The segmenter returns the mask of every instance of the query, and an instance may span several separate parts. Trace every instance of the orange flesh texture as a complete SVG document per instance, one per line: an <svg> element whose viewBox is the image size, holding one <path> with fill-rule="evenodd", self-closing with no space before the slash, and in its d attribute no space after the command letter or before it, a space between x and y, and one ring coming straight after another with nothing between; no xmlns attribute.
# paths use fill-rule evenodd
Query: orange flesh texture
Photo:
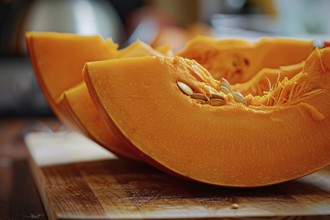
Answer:
<svg viewBox="0 0 330 220"><path fill-rule="evenodd" d="M27 33L27 41L32 62L34 66L37 78L42 89L48 101L56 115L68 126L84 134L111 151L120 156L137 160L137 156L133 155L134 149L127 150L127 145L120 144L119 138L113 133L107 125L100 117L95 106L92 102L82 78L82 69L86 61L100 60L112 58L117 55L117 45L110 40L105 42L100 36L93 36L89 37L70 34L44 33ZM66 89L67 92L63 93ZM80 85L74 86L80 83Z"/></svg>
<svg viewBox="0 0 330 220"><path fill-rule="evenodd" d="M164 54L152 48L151 46L140 41L136 41L127 47L118 51L116 58L125 58L136 57L152 55L157 56L164 56ZM168 48L160 48L161 52L163 50L168 53L168 50L165 50Z"/></svg>
<svg viewBox="0 0 330 220"><path fill-rule="evenodd" d="M140 160L139 152L134 148L130 142L126 142L121 140L119 135L116 135L102 118L91 98L89 94L86 86L84 82L83 83L64 92L64 99L60 101L62 106L67 106L67 107L78 125L80 126L85 134L98 143L112 152L119 156L122 156L131 159ZM126 48L119 51L114 58L141 56L151 55L162 56L163 55L146 44L138 41Z"/></svg>
<svg viewBox="0 0 330 220"><path fill-rule="evenodd" d="M287 106L266 107L258 110L239 104L216 107L199 104L194 100L180 91L177 86L177 81L191 81L191 75L181 67L188 64L183 58L173 58L148 57L129 59L125 59L87 63L84 72L85 80L95 102L107 117L108 123L120 130L123 136L133 143L148 159L145 161L161 168L198 181L218 185L245 187L260 186L277 183L303 176L330 164L330 107L329 97L330 83L330 49L324 49L320 54L317 50L307 61L309 67L304 66L304 70L307 74L322 75L322 93L305 99L297 105Z"/></svg>
<svg viewBox="0 0 330 220"><path fill-rule="evenodd" d="M123 143L115 133L111 129L101 117L91 99L89 94L85 83L82 83L77 86L71 89L64 92L64 97L61 101L62 105L67 105L73 115L72 117L76 119L76 123L80 125L83 129L83 132L89 137L104 147L117 155L127 158L131 159L138 160L138 154L135 148L129 145Z"/></svg>
<svg viewBox="0 0 330 220"><path fill-rule="evenodd" d="M73 87L82 82L82 69L86 61L104 60L113 57L117 47L111 40L105 41L99 36L81 36L73 34L49 33L39 33L31 32L26 34L26 40L30 56L36 75L37 80L48 102L55 113L61 120L69 126L79 130L79 128L71 117L68 109L64 106L58 107L57 102L61 99L61 95L64 91Z"/></svg>
<svg viewBox="0 0 330 220"><path fill-rule="evenodd" d="M171 45L165 45L161 46L154 49L161 53L167 56L174 56L173 50Z"/></svg>
<svg viewBox="0 0 330 220"><path fill-rule="evenodd" d="M189 41L184 49L176 54L176 55L195 60L211 72L214 78L218 79L224 77L232 84L245 82L252 78L257 72L264 68L278 68L282 66L295 64L304 61L314 49L313 42L309 41L296 40L277 38L263 38L254 43L242 40L228 39L215 39L207 37L197 37L190 41Z"/></svg>

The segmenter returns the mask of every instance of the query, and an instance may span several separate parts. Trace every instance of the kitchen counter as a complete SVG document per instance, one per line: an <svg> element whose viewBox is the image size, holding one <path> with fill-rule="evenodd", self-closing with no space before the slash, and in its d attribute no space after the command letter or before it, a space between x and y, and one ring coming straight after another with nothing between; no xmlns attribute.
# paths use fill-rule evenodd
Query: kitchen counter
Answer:
<svg viewBox="0 0 330 220"><path fill-rule="evenodd" d="M13 119L0 119L0 219L48 219L44 208L35 184L27 161L28 153L27 149L24 143L24 134L32 129L46 128L58 129L62 126L55 118L40 118L38 119L30 118ZM39 125L37 127L33 128L33 124Z"/></svg>

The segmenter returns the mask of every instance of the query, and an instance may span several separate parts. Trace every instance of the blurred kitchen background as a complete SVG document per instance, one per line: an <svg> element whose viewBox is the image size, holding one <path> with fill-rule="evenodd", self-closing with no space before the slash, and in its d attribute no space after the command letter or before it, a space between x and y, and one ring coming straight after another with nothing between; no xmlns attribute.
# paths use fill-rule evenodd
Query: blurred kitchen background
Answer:
<svg viewBox="0 0 330 220"><path fill-rule="evenodd" d="M138 39L155 46L171 44L176 51L182 48L185 42L197 35L205 35L217 37L237 37L255 40L263 36L282 36L315 40L320 39L330 39L330 0L324 0L124 0L0 0L0 117L47 116L52 114L37 84L28 58L24 40L24 32L29 31L50 31L76 33L84 35L100 34L105 38L113 38L115 42L124 47Z"/></svg>

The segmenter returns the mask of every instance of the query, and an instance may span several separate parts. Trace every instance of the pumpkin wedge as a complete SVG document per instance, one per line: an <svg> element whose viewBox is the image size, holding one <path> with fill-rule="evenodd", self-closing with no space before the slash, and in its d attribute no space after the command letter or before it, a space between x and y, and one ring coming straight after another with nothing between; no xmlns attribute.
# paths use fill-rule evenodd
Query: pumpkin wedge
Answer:
<svg viewBox="0 0 330 220"><path fill-rule="evenodd" d="M214 78L219 79L222 77L226 78L232 84L245 82L252 78L254 74L264 68L280 68L278 67L299 63L306 59L313 50L314 46L312 41L307 41L283 38L263 38L256 42L250 42L238 39L217 39L199 36L189 41L183 50L176 53L176 55L195 60L211 72Z"/></svg>
<svg viewBox="0 0 330 220"><path fill-rule="evenodd" d="M99 36L83 36L72 34L50 33L27 33L26 38L30 56L36 75L39 84L48 102L55 113L64 124L74 129L87 136L102 146L119 156L131 159L138 160L138 155L130 152L137 151L133 148L129 148L128 144L123 143L119 138L100 117L88 93L82 77L82 69L86 61L101 60L113 58L118 55L117 46L111 40L105 41Z"/></svg>
<svg viewBox="0 0 330 220"><path fill-rule="evenodd" d="M121 140L102 119L93 102L89 94L86 86L84 82L83 82L77 86L67 90L63 94L63 99L60 99L59 106L66 106L62 108L69 110L67 110L75 121L82 129L85 134L92 139L117 155L136 160L140 160L139 152L132 146L130 142L126 142ZM159 56L164 56L164 55L143 42L137 41L128 47L119 51L114 58L129 57L152 55ZM167 52L170 50L164 50Z"/></svg>
<svg viewBox="0 0 330 220"><path fill-rule="evenodd" d="M54 112L64 123L70 127L80 130L70 115L71 115L64 106L58 107L57 102L61 99L61 95L64 91L77 85L83 81L81 71L86 61L102 60L112 58L117 51L117 45L112 42L112 40L105 41L99 36L82 36L74 34L53 33L43 32L30 32L26 34L26 40L31 62L32 62L37 80L49 104Z"/></svg>
<svg viewBox="0 0 330 220"><path fill-rule="evenodd" d="M86 86L84 82L68 90L63 93L63 97L59 103L60 106L66 106L66 108L72 117L82 130L84 134L99 144L113 153L119 156L135 160L139 160L139 154L135 148L121 140L111 129L103 120L100 115L92 101L89 94Z"/></svg>
<svg viewBox="0 0 330 220"><path fill-rule="evenodd" d="M136 41L127 47L118 51L116 58L126 58L144 56L151 55L158 56L162 56L166 55L171 54L171 48L167 46L161 47L158 50L153 48L149 45L141 41Z"/></svg>
<svg viewBox="0 0 330 220"><path fill-rule="evenodd" d="M303 176L330 164L330 88L330 48L320 50L316 49L307 59L301 71L289 79L285 78L277 83L271 91L265 91L264 96L243 97L233 92L225 94L221 89L226 83L214 80L208 71L196 62L180 57L147 57L113 60L87 63L84 69L84 78L92 98L105 117L106 122L120 133L123 139L131 143L146 157L144 160L161 169L198 181L218 185L243 187L262 186L281 182Z"/></svg>

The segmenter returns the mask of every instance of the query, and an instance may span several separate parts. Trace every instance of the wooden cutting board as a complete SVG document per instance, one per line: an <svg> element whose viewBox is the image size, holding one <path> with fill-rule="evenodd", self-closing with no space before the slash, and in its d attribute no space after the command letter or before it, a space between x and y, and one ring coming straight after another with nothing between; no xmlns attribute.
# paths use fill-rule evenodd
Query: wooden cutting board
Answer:
<svg viewBox="0 0 330 220"><path fill-rule="evenodd" d="M305 177L285 183L267 187L248 189L240 189L224 187L218 187L201 184L179 179L163 173L147 165L116 158L111 154L85 138L75 133L69 132L51 134L43 133L30 133L25 139L31 155L30 162L33 173L46 210L50 219L154 219L193 218L218 218L265 217L279 219L283 217L298 216L309 219L330 219L330 167Z"/></svg>

